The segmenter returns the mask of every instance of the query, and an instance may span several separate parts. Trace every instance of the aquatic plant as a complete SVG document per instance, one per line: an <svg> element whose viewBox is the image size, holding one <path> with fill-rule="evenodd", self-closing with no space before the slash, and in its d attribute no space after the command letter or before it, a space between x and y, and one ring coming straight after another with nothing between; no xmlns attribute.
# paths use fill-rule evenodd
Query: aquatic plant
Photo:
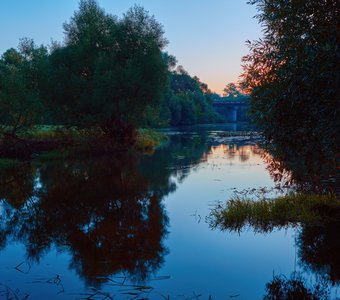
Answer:
<svg viewBox="0 0 340 300"><path fill-rule="evenodd" d="M248 226L253 227L256 232L270 232L275 228L281 228L289 226L295 226L301 223L308 224L314 224L334 220L338 214L332 214L331 212L340 211L340 201L332 194L321 195L309 194L292 193L285 196L279 197L275 199L269 199L263 198L259 200L253 200L235 196L224 204L219 203L212 210L208 219L210 225L213 229L217 227L223 230L235 231L239 231Z"/></svg>

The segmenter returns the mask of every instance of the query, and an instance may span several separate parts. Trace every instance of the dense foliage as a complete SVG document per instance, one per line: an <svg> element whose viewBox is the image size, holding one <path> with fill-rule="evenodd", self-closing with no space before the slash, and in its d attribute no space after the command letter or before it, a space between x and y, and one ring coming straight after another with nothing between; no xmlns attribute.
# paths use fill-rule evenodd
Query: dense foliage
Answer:
<svg viewBox="0 0 340 300"><path fill-rule="evenodd" d="M24 39L20 42L18 51L12 48L6 51L2 56L0 60L0 107L1 133L7 136L14 136L17 132L26 128L35 122L39 122L39 116L42 111L42 100L40 90L40 86L44 79L44 73L47 62L47 50L44 46L36 47L32 40Z"/></svg>
<svg viewBox="0 0 340 300"><path fill-rule="evenodd" d="M247 101L249 98L249 96L245 94L241 87L234 83L228 83L224 89L223 90L223 100L226 101Z"/></svg>
<svg viewBox="0 0 340 300"><path fill-rule="evenodd" d="M223 120L221 117L214 109L212 105L215 97L220 98L220 96L211 92L207 84L201 82L197 76L192 76L180 65L177 66L177 59L173 56L164 51L163 58L168 67L168 84L159 102L154 105L149 106L144 117L144 121L147 126L156 127L176 126L198 124L219 122Z"/></svg>
<svg viewBox="0 0 340 300"><path fill-rule="evenodd" d="M162 26L142 8L138 6L133 7L120 19L106 13L99 6L95 0L81 0L79 8L69 22L64 24L65 40L63 44L53 43L49 51L44 46L36 47L31 39L22 40L18 50L10 49L3 54L0 60L0 100L2 133L16 137L20 129L26 130L29 125L48 123L87 127L99 127L108 136L119 140L124 139L128 142L133 141L135 128L139 125L147 106L158 101L166 85L168 74L167 66L163 59L162 50L167 43L163 35Z"/></svg>
<svg viewBox="0 0 340 300"><path fill-rule="evenodd" d="M176 59L163 51L167 43L162 26L140 6L131 7L121 18L106 13L95 0L81 0L78 9L68 22L64 23L64 43L53 42L48 48L44 46L37 47L32 40L23 39L17 50L9 49L0 57L0 110L1 138L17 139L21 132L27 132L29 126L42 124L61 125L88 129L94 127L115 143L131 145L136 139L136 128L147 125L153 127L213 122L218 120L218 115L213 111L209 89L206 84L200 82L197 77L192 77L180 66L175 72Z"/></svg>
<svg viewBox="0 0 340 300"><path fill-rule="evenodd" d="M212 123L218 121L219 117L213 109L212 106L212 100L211 93L207 85L201 82L196 76L192 77L180 66L175 70L170 72L169 77L170 83L169 88L165 96L165 100L161 108L170 125L174 126L179 125L190 125L200 123Z"/></svg>
<svg viewBox="0 0 340 300"><path fill-rule="evenodd" d="M104 12L94 0L80 1L79 11L75 12L69 23L64 23L65 37L65 45L54 49L50 55L51 71L51 84L48 88L51 93L49 99L53 111L58 113L59 121L75 125L92 126L99 125L106 134L111 137L116 137L120 135L129 135L139 123L147 106L159 99L167 81L167 67L163 60L161 49L168 43L164 38L162 26L142 8L137 6L130 9L120 20Z"/></svg>
<svg viewBox="0 0 340 300"><path fill-rule="evenodd" d="M254 43L249 42L250 54L243 58L244 65L243 84L246 89L251 95L251 108L254 121L263 131L268 141L276 147L278 156L284 161L290 161L293 156L302 155L319 166L314 168L316 172L327 161L331 160L331 164L336 168L340 142L340 70L339 66L340 56L339 6L337 0L326 0L320 1L314 0L294 1L276 0L272 1L258 0L249 1L257 6L259 13L258 18L263 27L264 37ZM279 150L291 149L289 153Z"/></svg>

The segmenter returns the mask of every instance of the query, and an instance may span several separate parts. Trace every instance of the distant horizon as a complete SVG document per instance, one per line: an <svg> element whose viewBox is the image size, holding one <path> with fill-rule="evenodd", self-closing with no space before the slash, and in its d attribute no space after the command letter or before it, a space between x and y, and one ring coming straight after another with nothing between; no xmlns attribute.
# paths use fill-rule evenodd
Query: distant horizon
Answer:
<svg viewBox="0 0 340 300"><path fill-rule="evenodd" d="M206 83L213 92L222 95L224 86L230 82L237 82L242 71L241 64L241 57L247 54L248 50L245 44L246 40L255 40L261 36L261 28L256 19L253 18L256 13L255 7L248 5L246 1L232 0L227 1L221 0L215 0L212 4L202 0L181 2L177 0L160 4L160 0L126 0L113 2L109 0L98 0L99 5L108 13L121 17L129 8L135 4L143 6L150 14L155 16L156 20L164 26L165 36L169 41L169 45L165 49L168 53L175 56L178 62L192 76L197 76L202 82ZM3 54L8 48L17 48L20 39L25 37L32 38L37 45L49 45L53 41L63 42L63 31L62 24L68 21L78 7L78 0L61 0L57 2L46 0L36 0L32 3L24 3L19 0L1 0L0 9L3 15L0 22L2 41L0 45L0 53Z"/></svg>

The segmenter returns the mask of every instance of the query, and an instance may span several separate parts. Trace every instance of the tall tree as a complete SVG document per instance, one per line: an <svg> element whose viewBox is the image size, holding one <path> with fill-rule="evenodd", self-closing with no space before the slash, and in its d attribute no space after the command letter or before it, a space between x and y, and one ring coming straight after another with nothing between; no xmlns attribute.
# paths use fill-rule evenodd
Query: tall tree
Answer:
<svg viewBox="0 0 340 300"><path fill-rule="evenodd" d="M22 39L19 45L19 50L10 49L5 52L0 59L0 114L1 134L6 137L16 137L19 132L40 121L41 122L40 118L42 110L42 101L40 91L40 85L42 81L44 69L43 66L47 66L48 57L47 50L44 46L37 47L32 40L26 39Z"/></svg>
<svg viewBox="0 0 340 300"><path fill-rule="evenodd" d="M56 111L59 109L60 120L78 125L87 126L99 125L108 136L118 139L129 135L133 140L133 131L143 117L147 105L158 100L167 80L167 68L161 51L167 42L161 25L141 7L135 6L128 11L120 20L101 9L95 0L81 0L79 10L75 12L69 23L64 23L65 37L65 45L54 50L51 55L51 62L53 71L51 93L52 105Z"/></svg>
<svg viewBox="0 0 340 300"><path fill-rule="evenodd" d="M332 158L335 163L340 143L340 37L339 22L339 4L337 0L288 0L275 0L271 1L261 0L250 0L250 4L256 5L259 12L258 18L264 29L264 38L252 43L248 42L251 53L243 58L244 68L243 85L251 94L251 102L253 119L263 131L268 141L282 149L294 149L295 154L304 154L321 165L325 159Z"/></svg>

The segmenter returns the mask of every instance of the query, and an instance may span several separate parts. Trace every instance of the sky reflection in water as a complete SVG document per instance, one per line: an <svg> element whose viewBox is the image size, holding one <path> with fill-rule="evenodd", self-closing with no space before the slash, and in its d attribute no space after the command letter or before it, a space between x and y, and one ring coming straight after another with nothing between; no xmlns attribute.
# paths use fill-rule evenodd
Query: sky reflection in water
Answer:
<svg viewBox="0 0 340 300"><path fill-rule="evenodd" d="M239 234L211 230L205 220L215 202L227 200L236 190L270 188L275 186L261 157L262 151L258 146L237 144L220 145L211 138L221 129L201 127L200 130L185 129L181 134L172 134L170 143L160 149L152 156L134 157L124 153L116 157L87 160L74 159L51 162L30 162L2 171L0 175L1 184L0 261L0 291L5 292L9 286L20 300L28 293L32 299L70 299L93 295L98 299L104 299L106 291L115 299L131 299L137 295L157 299L170 295L170 299L185 299L202 294L201 299L226 299L233 295L237 299L261 299L264 294L265 286L273 277L273 273L289 275L296 270L307 276L313 273L304 256L295 245L300 235L300 229L277 230L269 234L254 234L250 228ZM324 263L333 264L336 254L331 262L324 262L314 270L318 274ZM338 262L334 262L333 273L337 275ZM313 241L313 234L309 233L309 240Z"/></svg>

